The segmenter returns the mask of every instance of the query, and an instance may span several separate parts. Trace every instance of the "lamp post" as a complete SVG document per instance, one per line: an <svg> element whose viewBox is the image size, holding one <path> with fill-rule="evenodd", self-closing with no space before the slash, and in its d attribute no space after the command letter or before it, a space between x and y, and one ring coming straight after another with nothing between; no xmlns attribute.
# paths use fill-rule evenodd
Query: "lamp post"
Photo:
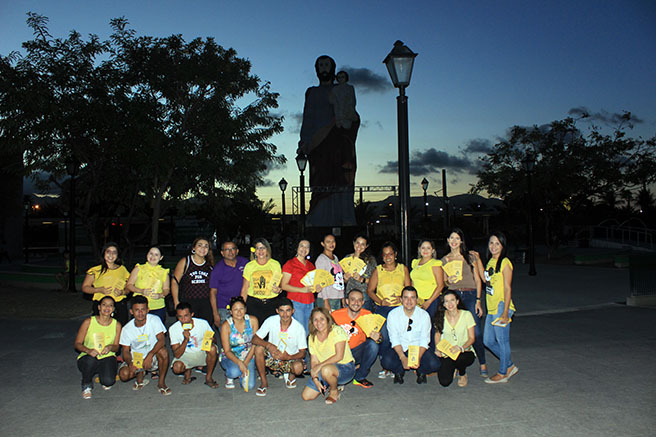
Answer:
<svg viewBox="0 0 656 437"><path fill-rule="evenodd" d="M304 232L305 220L305 191L304 172L306 168L308 162L308 158L302 150L298 150L297 155L295 159L300 173L300 212L301 232Z"/></svg>
<svg viewBox="0 0 656 437"><path fill-rule="evenodd" d="M529 152L523 159L523 164L527 174L528 196L528 244L529 270L528 274L531 276L535 276L537 274L535 266L535 248L533 224L534 218L533 205L533 201L532 197L533 193L532 182L534 168L536 159L534 154Z"/></svg>
<svg viewBox="0 0 656 437"><path fill-rule="evenodd" d="M25 210L24 219L23 237L24 255L24 261L26 264L29 263L29 212L32 207L32 201L30 195L24 195L23 200L24 212Z"/></svg>
<svg viewBox="0 0 656 437"><path fill-rule="evenodd" d="M69 245L69 287L68 291L72 292L76 292L75 278L76 270L76 245L75 230L76 224L75 217L75 177L77 172L78 164L77 160L74 158L70 158L66 163L66 170L70 177L69 220L70 225L69 236L70 240Z"/></svg>
<svg viewBox="0 0 656 437"><path fill-rule="evenodd" d="M287 257L287 238L285 232L285 218L286 214L285 201L285 191L288 185L287 181L283 177L279 182L279 186L281 190L282 194L282 208L281 225L281 229L283 245L283 256L285 260Z"/></svg>
<svg viewBox="0 0 656 437"><path fill-rule="evenodd" d="M421 186L423 190L423 194L424 212L424 219L428 221L428 211L427 194L427 190L429 185L429 181L425 178L421 181Z"/></svg>
<svg viewBox="0 0 656 437"><path fill-rule="evenodd" d="M408 110L407 97L404 89L409 86L411 78L414 60L417 55L401 42L397 40L392 50L383 61L386 66L394 87L399 88L399 94L397 98L398 144L399 190L401 245L401 250L404 263L410 263L409 255L410 241L408 225L408 213L410 209L409 157L408 132Z"/></svg>

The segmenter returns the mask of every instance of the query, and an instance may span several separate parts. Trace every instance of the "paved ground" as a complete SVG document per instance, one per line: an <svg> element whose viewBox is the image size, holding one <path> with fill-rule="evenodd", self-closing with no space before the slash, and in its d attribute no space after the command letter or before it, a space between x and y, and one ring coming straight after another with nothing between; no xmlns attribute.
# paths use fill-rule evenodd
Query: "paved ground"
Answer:
<svg viewBox="0 0 656 437"><path fill-rule="evenodd" d="M656 309L624 307L628 287L628 271L593 267L538 265L538 277L527 277L525 265L516 267L514 286L515 301L519 311L513 323L511 345L520 372L507 385L485 385L475 369L470 372L470 386L441 388L433 375L427 385L418 386L408 374L403 386L372 378L375 387L368 390L349 385L337 405L328 406L319 401L302 402L299 388L287 391L280 380L273 380L266 399L238 390L211 390L198 381L183 387L177 377L168 375L173 395L164 399L152 383L141 392L133 392L129 385L119 383L108 393L96 388L92 401L82 401L72 345L80 320L0 318L0 358L4 364L0 379L0 406L3 434L64 436L83 435L102 431L139 435L186 433L190 435L241 433L268 435L462 435L510 436L595 435L656 435L656 350ZM31 296L17 290L3 289L1 295L21 293L24 298ZM496 370L499 361L487 354L491 370ZM215 377L220 381L223 372L216 370ZM81 311L89 306L85 300Z"/></svg>

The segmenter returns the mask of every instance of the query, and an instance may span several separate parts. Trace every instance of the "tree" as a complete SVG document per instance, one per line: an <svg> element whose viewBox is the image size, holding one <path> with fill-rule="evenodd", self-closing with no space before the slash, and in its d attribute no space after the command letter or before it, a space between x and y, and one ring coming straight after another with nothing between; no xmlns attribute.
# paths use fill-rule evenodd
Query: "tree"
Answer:
<svg viewBox="0 0 656 437"><path fill-rule="evenodd" d="M251 72L251 62L238 57L235 49L224 49L211 38L186 41L179 35L162 38L136 35L123 17L110 21L113 33L108 41L101 41L93 34L86 41L74 30L66 39L53 39L47 31L47 18L30 13L27 20L36 38L23 44L26 54L23 58L16 53L0 58L0 141L3 146L23 151L28 171L46 170L58 180L64 173L66 161L73 159L80 163L80 214L95 242L99 218L113 216L119 208L129 215L124 237L129 238L129 221L136 213L150 216L151 244L158 240L159 218L164 210L163 203L196 196L240 196L251 199L267 165L285 160L268 140L282 129L282 117L271 115L270 110L277 107L277 94Z"/></svg>
<svg viewBox="0 0 656 437"><path fill-rule="evenodd" d="M481 159L482 166L473 192L485 191L492 196L503 198L509 207L528 212L528 170L525 165L527 161L534 160L535 165L532 171L533 183L533 203L540 211L540 217L544 220L545 242L552 249L557 246L560 226L570 214L588 206L590 202L606 204L613 208L619 196L626 198L626 191L634 191L644 184L649 184L656 180L654 169L656 154L655 139L630 138L626 134L626 128L631 126L631 114L627 112L611 134L603 134L598 127L592 126L585 136L577 126L581 119L568 118L542 126L525 127L515 126L510 129L508 139L498 142L491 152Z"/></svg>

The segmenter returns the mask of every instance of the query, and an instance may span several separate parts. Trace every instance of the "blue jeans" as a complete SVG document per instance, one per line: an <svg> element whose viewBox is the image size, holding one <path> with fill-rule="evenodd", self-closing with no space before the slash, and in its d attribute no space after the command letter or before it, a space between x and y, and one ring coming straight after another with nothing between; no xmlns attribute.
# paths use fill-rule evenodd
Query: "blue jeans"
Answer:
<svg viewBox="0 0 656 437"><path fill-rule="evenodd" d="M485 324L483 341L485 345L500 361L498 373L506 376L507 369L513 365L511 358L511 351L509 339L510 323L505 327L493 326L492 322L502 314L504 307L503 301L498 304L497 314L487 314ZM511 318L514 312L510 309L509 316Z"/></svg>
<svg viewBox="0 0 656 437"><path fill-rule="evenodd" d="M406 372L397 353L394 349L390 348L384 352L381 361L382 367L391 371L395 374L400 374L402 375ZM427 374L435 372L439 369L441 364L438 358L431 350L427 349L422 356L417 372L424 374ZM407 357L407 350L405 354Z"/></svg>
<svg viewBox="0 0 656 437"><path fill-rule="evenodd" d="M456 290L459 296L461 301L466 308L472 315L476 324L475 327L475 341L473 346L480 365L486 365L485 350L483 343L481 320L476 313L476 298L477 290Z"/></svg>
<svg viewBox="0 0 656 437"><path fill-rule="evenodd" d="M379 346L376 342L369 338L366 341L351 350L353 356L355 360L356 365L359 364L359 367L356 371L354 379L358 381L361 381L367 378L371 367L377 358L379 350Z"/></svg>
<svg viewBox="0 0 656 437"><path fill-rule="evenodd" d="M389 331L388 333L386 321L381 328L380 333L381 331L382 340L379 346L379 354L382 358L383 352L391 348L389 337ZM391 310L397 307L385 306L378 306L378 304L375 308L375 313L381 315L386 318Z"/></svg>
<svg viewBox="0 0 656 437"><path fill-rule="evenodd" d="M225 358L220 361L220 363L225 372L227 378L233 379L240 378L240 383L243 387L243 378L244 378L238 365L228 358ZM249 391L254 388L257 376L255 369L255 360L253 357L249 362L247 367L249 372L248 385Z"/></svg>
<svg viewBox="0 0 656 437"><path fill-rule="evenodd" d="M306 332L306 336L309 335L309 324L310 316L311 312L314 307L314 303L302 303L295 301L293 301L294 310L293 317L295 319L303 326Z"/></svg>
<svg viewBox="0 0 656 437"><path fill-rule="evenodd" d="M346 364L334 364L337 368L338 372L337 385L343 385L348 383L354 378L355 372L355 362L351 362ZM316 391L320 391L319 390L311 377L309 379L306 386ZM325 385L326 383L320 374L318 378L321 383Z"/></svg>

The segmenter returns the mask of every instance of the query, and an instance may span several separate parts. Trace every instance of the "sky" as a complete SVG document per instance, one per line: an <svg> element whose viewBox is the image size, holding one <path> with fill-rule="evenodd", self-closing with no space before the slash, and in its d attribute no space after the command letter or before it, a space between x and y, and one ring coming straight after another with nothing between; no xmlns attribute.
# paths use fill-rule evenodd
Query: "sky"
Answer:
<svg viewBox="0 0 656 437"><path fill-rule="evenodd" d="M200 37L213 37L221 46L234 48L240 57L250 59L254 73L280 95L276 113L285 117L284 132L271 139L288 163L265 174L267 185L257 190L263 201L272 198L279 204L281 193L277 183L283 176L291 186L299 183L295 160L305 89L318 83L313 66L317 56L327 54L334 58L338 68L350 71L351 83L355 88L362 123L356 144L358 165L356 185L398 185L396 91L382 61L399 39L417 54L411 83L407 91L409 110L409 134L412 196L422 194L420 182L425 176L429 182L428 194L441 190L441 169L447 169L448 195L466 193L474 181L479 156L501 139L512 125L539 125L562 119L584 107L598 125L624 110L638 117L631 136L653 137L656 133L656 1L587 0L567 1L408 1L403 4L385 0L334 1L325 3L302 1L122 1L101 2L36 0L0 0L0 55L5 56L33 37L25 21L28 10L49 17L50 34L64 38L72 30L105 38L110 34L109 19L124 15L139 35L164 36L181 33L187 41ZM379 200L388 194L369 195L364 200ZM291 202L291 188L286 189L288 213Z"/></svg>

